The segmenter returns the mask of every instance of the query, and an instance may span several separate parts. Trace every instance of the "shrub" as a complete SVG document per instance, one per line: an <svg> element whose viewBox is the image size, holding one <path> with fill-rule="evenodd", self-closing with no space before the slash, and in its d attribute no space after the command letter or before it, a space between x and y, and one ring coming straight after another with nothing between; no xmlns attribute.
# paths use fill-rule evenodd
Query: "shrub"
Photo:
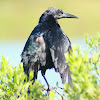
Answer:
<svg viewBox="0 0 100 100"><path fill-rule="evenodd" d="M79 46L77 46L73 47L73 51L71 52L71 56L69 57L68 53L65 54L66 60L70 67L72 80L72 85L74 86L70 86L70 85L66 83L64 86L64 94L68 96L64 99L75 100L92 100L97 99L95 100L100 100L100 36L98 33L95 37L88 39L88 38L87 34L85 37L86 45L86 50L81 50ZM0 99L3 100L8 100L6 99L13 100L57 100L56 96L55 95L55 91L51 91L49 94L49 96L46 96L46 90L45 92L44 87L39 81L35 81L34 85L33 86L31 81L29 81L33 78L32 73L31 71L30 74L30 80L27 82L27 77L24 72L22 64L18 64L20 65L17 67L15 67L9 64L5 58L6 57L2 56L2 60L0 64ZM30 93L28 93L28 91L30 88ZM61 94L60 96L60 100L61 100ZM57 82L57 86L58 88L58 84Z"/></svg>
<svg viewBox="0 0 100 100"><path fill-rule="evenodd" d="M73 86L72 87L67 84L65 84L65 88L64 89L65 93L69 94L68 95L68 99L71 100L100 100L100 34L97 34L96 37L95 37L88 39L88 36L87 35L85 36L86 46L87 49L83 51L79 48L81 47L73 47L73 52L71 52L71 56L69 57L68 53L65 54L66 60L67 58L67 63L69 64L71 72L72 72L71 76L73 81L72 82Z"/></svg>
<svg viewBox="0 0 100 100"><path fill-rule="evenodd" d="M2 56L2 60L0 68L0 99L2 100L6 99L7 100L7 99L12 100L17 100L15 99L22 100L32 100L30 99L37 100L45 100L45 94L44 96L42 89L43 91L43 87L39 81L35 81L34 85L32 87L32 83L31 81L27 82L24 81L27 79L27 76L24 74L23 67L20 63L18 67L18 68L13 66L12 68L11 64L10 66L7 61L4 57L5 56ZM30 92L31 92L28 96L28 90L30 87ZM30 80L32 77L32 75L30 75Z"/></svg>

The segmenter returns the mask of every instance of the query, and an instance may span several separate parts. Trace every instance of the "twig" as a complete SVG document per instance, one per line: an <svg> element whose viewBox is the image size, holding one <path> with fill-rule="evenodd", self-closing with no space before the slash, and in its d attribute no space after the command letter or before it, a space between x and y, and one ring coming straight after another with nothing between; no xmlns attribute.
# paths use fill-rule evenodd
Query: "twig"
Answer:
<svg viewBox="0 0 100 100"><path fill-rule="evenodd" d="M62 100L64 100L64 95L61 94L57 89L57 88L64 89L60 87L53 87L49 89L49 91L53 90L57 93L62 97ZM46 90L48 95L50 95L48 93L48 89L44 88L43 92L45 90Z"/></svg>
<svg viewBox="0 0 100 100"><path fill-rule="evenodd" d="M62 97L62 100L64 100L64 95L62 95L55 87L55 91Z"/></svg>
<svg viewBox="0 0 100 100"><path fill-rule="evenodd" d="M63 89L65 88L59 87L57 88Z"/></svg>

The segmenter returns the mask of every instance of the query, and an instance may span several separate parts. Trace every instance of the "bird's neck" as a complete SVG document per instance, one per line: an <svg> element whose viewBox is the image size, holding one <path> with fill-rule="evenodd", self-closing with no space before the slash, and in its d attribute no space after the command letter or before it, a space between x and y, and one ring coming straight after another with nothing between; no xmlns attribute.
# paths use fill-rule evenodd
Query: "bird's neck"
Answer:
<svg viewBox="0 0 100 100"><path fill-rule="evenodd" d="M60 25L59 25L57 20L52 16L48 16L40 18L39 23L46 23L50 26L48 27L52 26L51 27L55 25L60 27Z"/></svg>

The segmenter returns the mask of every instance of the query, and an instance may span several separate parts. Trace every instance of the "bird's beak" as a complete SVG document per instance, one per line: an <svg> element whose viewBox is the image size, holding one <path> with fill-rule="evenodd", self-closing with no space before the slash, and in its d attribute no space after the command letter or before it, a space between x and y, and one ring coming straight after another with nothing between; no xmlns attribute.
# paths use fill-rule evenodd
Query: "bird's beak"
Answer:
<svg viewBox="0 0 100 100"><path fill-rule="evenodd" d="M78 20L78 17L74 15L67 13L63 13L62 18L77 18Z"/></svg>

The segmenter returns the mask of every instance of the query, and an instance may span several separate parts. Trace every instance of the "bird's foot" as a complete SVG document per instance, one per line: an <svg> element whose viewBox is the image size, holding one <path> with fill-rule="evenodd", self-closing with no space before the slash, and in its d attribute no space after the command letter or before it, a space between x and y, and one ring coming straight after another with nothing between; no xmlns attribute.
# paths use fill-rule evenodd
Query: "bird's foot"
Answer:
<svg viewBox="0 0 100 100"><path fill-rule="evenodd" d="M50 92L50 87L48 87L47 92Z"/></svg>
<svg viewBox="0 0 100 100"><path fill-rule="evenodd" d="M46 89L47 93L47 97L49 97L49 92L51 91L49 86L47 90Z"/></svg>

